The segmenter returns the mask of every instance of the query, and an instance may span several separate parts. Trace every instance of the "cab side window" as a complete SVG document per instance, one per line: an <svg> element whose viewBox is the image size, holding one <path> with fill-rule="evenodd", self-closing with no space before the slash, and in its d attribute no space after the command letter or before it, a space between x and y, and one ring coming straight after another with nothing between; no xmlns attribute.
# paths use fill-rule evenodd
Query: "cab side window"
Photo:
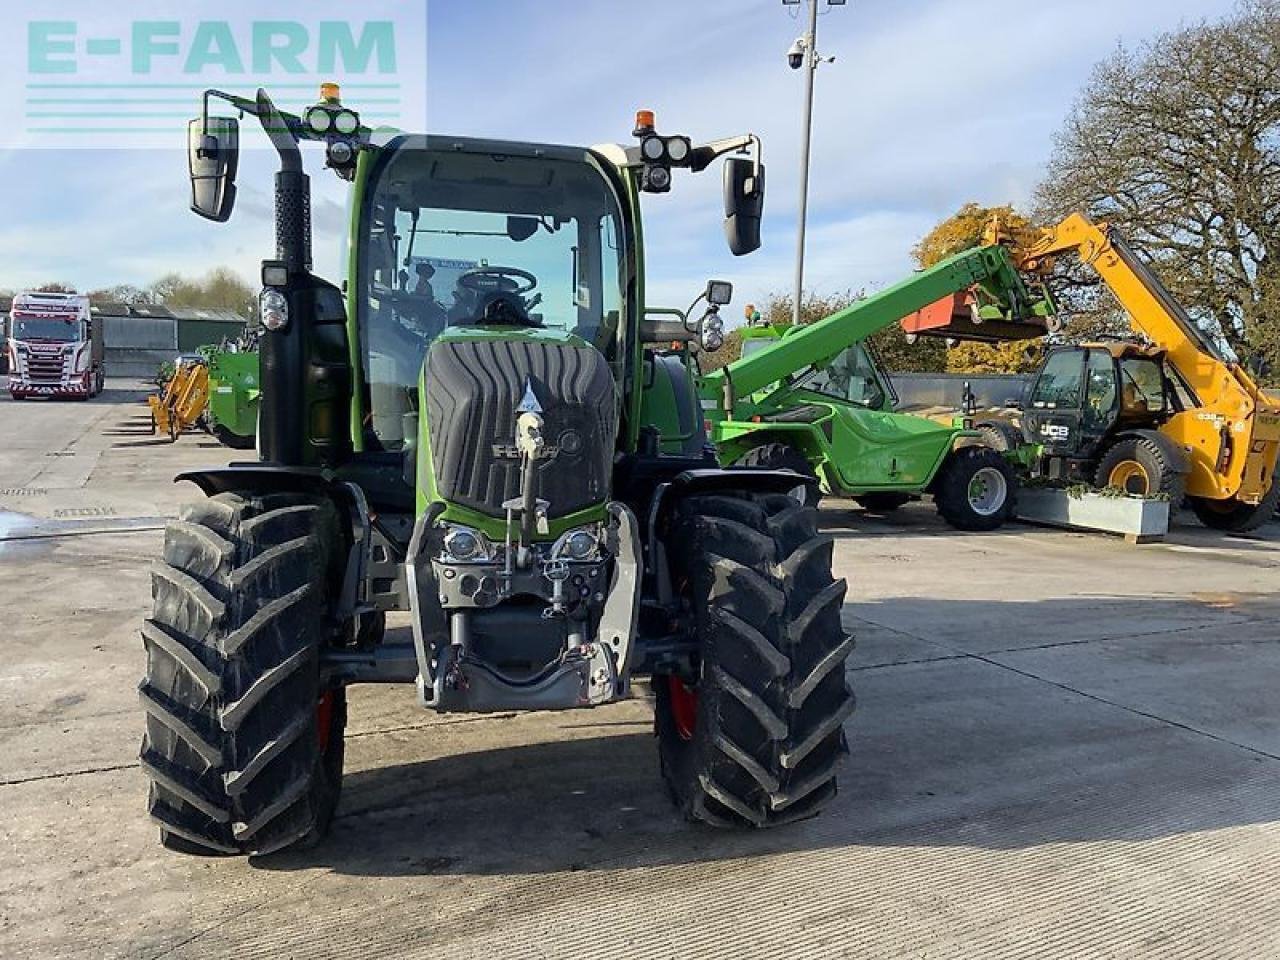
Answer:
<svg viewBox="0 0 1280 960"><path fill-rule="evenodd" d="M1100 425L1109 423L1113 416L1117 397L1115 369L1111 355L1105 351L1091 350L1086 361L1086 400L1084 414L1086 424Z"/></svg>

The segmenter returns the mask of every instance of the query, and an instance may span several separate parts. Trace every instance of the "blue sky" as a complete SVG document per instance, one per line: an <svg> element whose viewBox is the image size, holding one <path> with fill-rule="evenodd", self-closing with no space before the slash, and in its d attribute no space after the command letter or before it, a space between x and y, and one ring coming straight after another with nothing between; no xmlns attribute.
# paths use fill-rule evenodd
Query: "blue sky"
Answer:
<svg viewBox="0 0 1280 960"><path fill-rule="evenodd" d="M910 248L931 226L967 201L1022 204L1030 197L1063 117L1096 62L1122 42L1130 46L1157 32L1230 12L1231 0L851 0L820 20L819 48L838 60L819 71L810 206L809 287L824 292L889 284L910 270ZM763 138L769 177L763 250L744 259L729 256L722 238L718 170L679 178L672 194L646 200L651 299L684 305L712 275L735 281L737 304L789 289L794 255L801 73L787 70L784 53L802 27L780 0L577 0L429 0L427 79L428 127L435 132L584 144L627 140L636 107L654 108L661 130L705 140L752 130ZM188 212L185 158L180 151L0 150L0 289L57 280L88 288L123 283L146 284L169 270L195 274L224 263L253 278L260 258L271 253L270 153L250 150L242 162L240 207L230 225L208 224ZM317 272L336 277L346 188L313 157Z"/></svg>

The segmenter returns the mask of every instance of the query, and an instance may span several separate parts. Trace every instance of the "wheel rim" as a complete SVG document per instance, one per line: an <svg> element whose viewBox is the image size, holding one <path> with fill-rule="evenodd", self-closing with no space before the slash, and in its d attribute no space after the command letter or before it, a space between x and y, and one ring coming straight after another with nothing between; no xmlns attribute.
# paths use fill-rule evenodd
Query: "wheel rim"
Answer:
<svg viewBox="0 0 1280 960"><path fill-rule="evenodd" d="M986 517L997 514L1007 500L1008 484L1003 472L993 467L983 467L974 474L968 486L968 500L970 507L976 514Z"/></svg>
<svg viewBox="0 0 1280 960"><path fill-rule="evenodd" d="M1108 477L1108 486L1115 487L1123 490L1127 493L1145 496L1151 489L1150 478L1145 468L1139 462L1132 460L1127 460L1114 465Z"/></svg>
<svg viewBox="0 0 1280 960"><path fill-rule="evenodd" d="M322 694L317 702L316 713L316 729L318 745L322 755L327 753L330 746L332 721L335 700L336 696L335 691L329 690Z"/></svg>
<svg viewBox="0 0 1280 960"><path fill-rule="evenodd" d="M677 733L682 740L687 741L692 740L696 726L698 697L696 690L688 686L676 675L668 675L667 680L672 719Z"/></svg>

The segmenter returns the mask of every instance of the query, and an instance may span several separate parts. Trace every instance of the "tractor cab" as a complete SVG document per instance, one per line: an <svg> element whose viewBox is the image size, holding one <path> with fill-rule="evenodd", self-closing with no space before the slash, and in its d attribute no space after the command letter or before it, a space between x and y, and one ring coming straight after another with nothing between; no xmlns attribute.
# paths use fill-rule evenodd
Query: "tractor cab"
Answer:
<svg viewBox="0 0 1280 960"><path fill-rule="evenodd" d="M1104 448L1110 447L1117 436L1128 431L1155 430L1175 414L1196 405L1191 393L1166 361L1164 352L1131 342L1107 341L1057 349L1048 355L1028 393L1025 406L1024 429L1027 439L1043 447L1042 473L1057 479L1094 479L1094 469ZM1126 477L1107 477L1104 484L1127 488Z"/></svg>

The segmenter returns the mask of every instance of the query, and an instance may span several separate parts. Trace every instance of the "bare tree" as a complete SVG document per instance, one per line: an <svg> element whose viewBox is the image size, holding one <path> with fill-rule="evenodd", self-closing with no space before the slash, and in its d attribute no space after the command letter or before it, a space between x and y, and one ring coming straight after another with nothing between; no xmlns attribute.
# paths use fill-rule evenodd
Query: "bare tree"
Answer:
<svg viewBox="0 0 1280 960"><path fill-rule="evenodd" d="M1051 221L1077 209L1115 225L1148 257L1172 291L1207 328L1221 335L1241 356L1261 352L1280 361L1280 0L1242 0L1232 15L1221 22L1198 24L1163 34L1134 50L1122 48L1099 64L1060 133L1038 197L1036 220Z"/></svg>

